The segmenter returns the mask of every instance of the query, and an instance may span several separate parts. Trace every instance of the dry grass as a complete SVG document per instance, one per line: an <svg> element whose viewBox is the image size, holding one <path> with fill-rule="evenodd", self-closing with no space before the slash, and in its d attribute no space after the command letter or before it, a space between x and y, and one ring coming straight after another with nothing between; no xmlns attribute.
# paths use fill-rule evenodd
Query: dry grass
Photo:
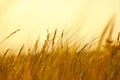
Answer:
<svg viewBox="0 0 120 80"><path fill-rule="evenodd" d="M48 32L47 39L46 39L42 48L39 48L39 39L37 40L33 48L30 48L26 51L24 51L24 45L17 51L19 51L17 56L11 54L11 53L15 53L10 51L10 49L7 49L4 54L0 56L0 80L120 80L120 33L118 35L117 41L112 41L110 40L113 32L114 22L114 17L112 17L103 31L100 38L97 42L92 41L83 45L84 44L80 41L78 45L78 42L74 42L74 44L70 45L71 44L71 40L69 43L69 39L64 39L65 36L64 31L62 32L60 37L57 39L56 40L57 32L57 28L55 31L53 35ZM109 33L106 39L105 37L106 33ZM9 36L5 39L5 40L10 37L13 33ZM8 54L10 54L12 55L8 55ZM109 32L106 31L108 30ZM52 39L51 37L52 35Z"/></svg>

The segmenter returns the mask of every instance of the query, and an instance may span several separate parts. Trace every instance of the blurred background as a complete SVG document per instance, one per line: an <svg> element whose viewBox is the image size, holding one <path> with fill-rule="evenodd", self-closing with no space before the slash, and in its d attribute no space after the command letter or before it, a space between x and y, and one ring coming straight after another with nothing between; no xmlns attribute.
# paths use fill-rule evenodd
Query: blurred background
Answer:
<svg viewBox="0 0 120 80"><path fill-rule="evenodd" d="M13 35L11 37L1 44L0 44L3 48L8 47L18 47L22 45L22 44L31 45L32 45L39 36L40 38L41 43L43 43L47 36L47 30L48 28L51 33L55 30L56 27L60 33L63 29L67 30L71 30L70 33L71 34L72 34L77 31L78 31L78 35L83 35L86 40L94 36L98 36L104 28L107 23L111 17L111 16L116 15L115 22L115 28L114 35L118 36L117 35L117 34L120 30L120 0L0 0L0 41L2 41L7 36L13 32L18 29L20 29L20 31Z"/></svg>

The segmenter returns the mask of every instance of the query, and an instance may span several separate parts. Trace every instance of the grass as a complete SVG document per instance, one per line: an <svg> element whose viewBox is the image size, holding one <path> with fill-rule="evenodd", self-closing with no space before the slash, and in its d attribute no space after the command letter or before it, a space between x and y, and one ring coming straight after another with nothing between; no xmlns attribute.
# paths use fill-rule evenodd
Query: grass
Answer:
<svg viewBox="0 0 120 80"><path fill-rule="evenodd" d="M111 40L114 26L114 16L113 16L108 23L102 33L100 38L96 40L97 39L94 39L87 43L83 45L82 41L78 41L72 42L72 40L70 40L71 37L64 39L66 37L64 31L61 33L59 37L57 37L57 28L54 33L55 34L50 34L49 31L46 39L42 47L39 47L39 39L37 40L36 41L33 47L34 48L28 48L27 52L25 49L25 45L23 43L23 46L18 51L17 55L11 54L14 53L10 48L6 50L3 54L0 55L0 80L120 80L120 32L118 35L117 39L113 40ZM16 31L11 34L2 41L4 41L18 31L17 29ZM104 36L107 35L107 37Z"/></svg>

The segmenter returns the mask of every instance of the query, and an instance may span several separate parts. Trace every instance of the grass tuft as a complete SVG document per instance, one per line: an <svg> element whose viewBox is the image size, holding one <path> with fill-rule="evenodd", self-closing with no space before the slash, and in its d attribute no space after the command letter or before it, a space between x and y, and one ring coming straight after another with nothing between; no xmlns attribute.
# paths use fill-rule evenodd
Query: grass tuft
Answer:
<svg viewBox="0 0 120 80"><path fill-rule="evenodd" d="M55 29L54 34L50 34L49 30L47 30L48 34L46 39L42 47L40 49L39 46L39 39L37 39L32 49L30 46L26 52L25 49L25 45L23 44L18 51L18 52L17 56L11 53L15 53L10 48L5 51L4 55L0 55L0 80L120 80L120 33L118 33L118 36L116 40L112 40L112 36L114 25L114 20L115 16L112 16L102 33L100 38L96 41L97 38L94 39L87 43L83 43L82 40L73 42L73 39L70 39L72 37L73 38L73 35L69 36L71 37L66 38L67 36L63 30L59 37L58 34L59 36L57 29ZM14 34L20 30L18 29L5 38L0 44L4 42L7 39ZM106 34L108 34L106 38L105 37ZM6 55L9 53L11 55Z"/></svg>

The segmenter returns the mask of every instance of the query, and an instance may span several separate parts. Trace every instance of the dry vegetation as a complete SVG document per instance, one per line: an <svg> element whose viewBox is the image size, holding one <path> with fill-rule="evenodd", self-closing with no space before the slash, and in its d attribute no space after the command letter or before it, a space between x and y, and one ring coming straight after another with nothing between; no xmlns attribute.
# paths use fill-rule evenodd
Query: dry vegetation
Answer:
<svg viewBox="0 0 120 80"><path fill-rule="evenodd" d="M71 44L70 39L65 39L63 38L67 36L66 35L63 31L58 39L56 39L57 33L57 28L54 33L55 34L50 34L48 30L48 32L47 39L46 39L42 48L39 48L39 39L38 39L33 47L34 48L30 48L26 51L24 51L24 44L20 49L18 55L14 55L10 54L15 52L10 51L10 49L6 50L3 55L0 55L0 80L120 80L120 33L118 34L118 38L113 41L112 39L111 41L114 25L114 17L112 17L106 26L102 33L100 38L96 40L93 40L88 43L84 44L80 41L79 42L74 42L74 44ZM5 40L15 33L17 32L15 31L6 38ZM107 35L107 37L104 36Z"/></svg>

